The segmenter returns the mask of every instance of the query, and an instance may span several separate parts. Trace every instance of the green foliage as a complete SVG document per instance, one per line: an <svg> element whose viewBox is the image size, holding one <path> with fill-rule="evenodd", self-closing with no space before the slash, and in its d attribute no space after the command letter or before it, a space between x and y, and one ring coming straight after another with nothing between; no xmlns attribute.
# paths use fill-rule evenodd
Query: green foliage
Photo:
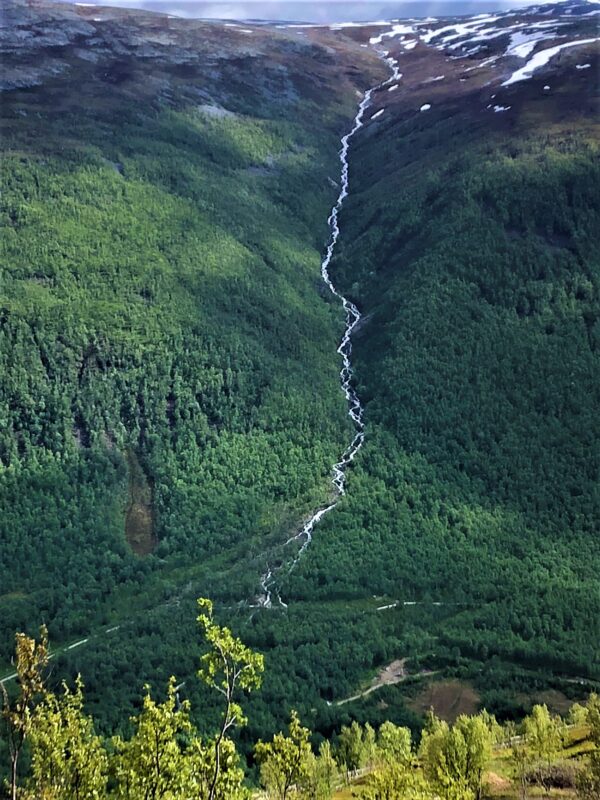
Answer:
<svg viewBox="0 0 600 800"><path fill-rule="evenodd" d="M151 696L147 687L140 715L132 720L135 727L133 736L127 741L118 736L112 741L116 756L114 764L114 778L117 786L116 797L120 800L160 797L170 800L184 796L188 779L184 738L191 733L192 727L189 717L189 707L187 703L177 708L175 681L174 677L169 682L165 703L157 703Z"/></svg>
<svg viewBox="0 0 600 800"><path fill-rule="evenodd" d="M19 758L35 723L34 717L36 705L44 689L45 677L44 673L49 661L47 628L41 626L39 642L19 631L15 637L15 669L18 686L16 696L11 697L4 681L0 685L2 696L2 717L5 727L10 763L10 795L12 800L17 800L17 790Z"/></svg>
<svg viewBox="0 0 600 800"><path fill-rule="evenodd" d="M364 51L346 44L332 52L296 41L284 54L290 92L274 91L263 69L242 70L221 41L228 64L216 80L213 66L176 82L145 60L149 86L121 89L97 79L101 70L81 60L51 85L8 94L4 102L0 255L0 422L0 654L7 674L15 626L31 632L43 619L62 647L92 633L85 647L56 653L56 678L82 672L99 731L115 733L137 705L140 675L162 687L176 663L206 735L218 730L221 709L195 684L193 597L208 592L230 610L230 629L267 655L264 691L249 700L241 748L280 729L291 704L325 736L356 719L378 725L385 717L375 698L384 697L395 723L419 727L400 690L388 687L364 700L337 707L381 666L397 658L470 677L498 714L519 716L525 694L550 683L572 692L571 678L599 679L600 563L594 537L599 515L598 404L600 171L597 144L576 119L564 126L517 124L508 139L460 108L429 118L407 115L388 129L355 137L351 153L351 192L341 216L342 235L331 273L365 313L353 345L356 385L366 406L367 440L350 473L346 497L323 521L296 572L280 577L288 611L241 613L239 603L253 598L266 564L286 561L285 542L307 513L328 500L330 470L351 432L338 383L339 308L319 298L319 261L338 168L336 150L356 104L344 65L363 64ZM150 495L152 554L136 556L127 519L137 484ZM198 107L199 91L233 113L215 116ZM377 613L373 594L400 604ZM168 82L168 100L151 93Z"/></svg>
<svg viewBox="0 0 600 800"><path fill-rule="evenodd" d="M244 645L241 640L233 636L230 630L215 623L213 619L213 603L204 597L197 601L200 611L198 619L210 648L202 657L202 665L198 673L201 680L209 687L214 689L222 695L224 704L219 732L215 740L213 774L208 790L208 800L214 800L218 797L221 766L222 748L227 734L232 728L245 725L247 721L239 704L235 699L237 691L249 692L260 687L264 668L264 659L262 655L254 652Z"/></svg>
<svg viewBox="0 0 600 800"><path fill-rule="evenodd" d="M522 737L515 736L511 744L510 764L511 763L513 781L519 793L520 800L526 800L527 794L528 781L530 776L532 764L532 759L526 743Z"/></svg>
<svg viewBox="0 0 600 800"><path fill-rule="evenodd" d="M161 703L153 699L147 686L140 713L131 718L133 729L130 737L114 736L109 746L95 733L92 719L83 712L83 684L78 676L74 692L65 685L58 696L45 688L41 671L47 662L47 640L43 631L39 644L22 633L17 636L17 666L22 688L15 701L10 701L4 685L4 715L8 724L12 774L11 795L38 800L137 800L156 798L167 800L248 800L250 794L244 785L244 773L233 741L225 737L227 715L217 736L203 742L190 719L189 701L180 702L175 678L169 679L165 700ZM212 603L201 599L202 620L210 647L223 656L219 666L209 670L211 686L230 697L230 687L254 688L259 684L262 659L212 621ZM24 790L19 794L16 764L25 742L29 748L30 773ZM225 688L213 680L222 668L226 674ZM228 681L229 667L244 673ZM204 656L205 665L213 662Z"/></svg>
<svg viewBox="0 0 600 800"><path fill-rule="evenodd" d="M450 800L481 798L483 789L483 775L491 757L492 747L492 734L487 723L487 719L480 716L468 717L462 714L452 727L431 715L426 728L423 733L419 749L419 756L422 762L424 775L432 786L436 788L442 796Z"/></svg>
<svg viewBox="0 0 600 800"><path fill-rule="evenodd" d="M404 798L411 800L420 800L432 795L431 787L427 786L422 774L417 774L413 762L413 754L410 731L406 728L399 727L387 720L379 727L373 759L374 766L367 776L364 796L369 800L400 800Z"/></svg>
<svg viewBox="0 0 600 800"><path fill-rule="evenodd" d="M304 790L307 800L328 800L332 797L333 793L339 782L339 771L333 754L333 750L329 741L325 740L321 744L317 755L309 759L308 773L304 781Z"/></svg>
<svg viewBox="0 0 600 800"><path fill-rule="evenodd" d="M15 626L29 630L46 618L54 642L68 642L162 600L174 585L185 586L209 558L221 558L221 566L244 564L244 584L228 590L237 603L252 598L269 549L279 547L306 511L328 498L330 469L350 431L339 386L336 347L342 313L318 297L319 257L333 191L326 177L336 164L338 133L354 104L352 85L338 83L317 116L305 89L282 106L277 95L260 102L263 70L241 83L224 81L222 101L233 113L217 118L198 108L198 92L206 89L206 73L173 87L173 105L149 102L143 86L123 96L79 59L74 73L58 78L64 96L77 98L76 109L57 108L52 88L44 86L26 96L10 92L3 103L2 200L0 204L0 369L7 378L0 389L0 536L0 657L7 663ZM142 560L132 550L126 522L132 483L131 453L138 462L151 497L153 553ZM290 76L303 69L302 54L295 45L289 61ZM328 82L338 69L318 66L315 80ZM191 34L209 40L220 33L211 29ZM182 577L181 566L197 565Z"/></svg>
<svg viewBox="0 0 600 800"><path fill-rule="evenodd" d="M407 115L386 130L354 141L351 191L341 216L342 238L331 274L362 310L366 321L356 336L353 354L357 388L366 406L368 436L348 480L348 492L335 514L323 520L319 533L290 582L286 596L297 602L308 596L326 602L383 596L405 605L402 654L428 656L428 666L470 671L490 708L504 716L521 714L514 684L528 669L531 683L578 677L599 679L600 563L593 538L600 510L597 480L600 431L596 408L600 378L597 337L600 314L600 251L593 231L600 226L600 165L597 143L576 125L549 125L543 134L518 125L507 139L483 123L474 127L465 109L445 109L424 127L421 117Z"/></svg>
<svg viewBox="0 0 600 800"><path fill-rule="evenodd" d="M577 793L580 800L593 800L600 796L600 697L593 692L588 699L586 706L586 721L589 726L592 741L594 742L595 748L590 754L589 761L581 771L578 777Z"/></svg>
<svg viewBox="0 0 600 800"><path fill-rule="evenodd" d="M95 734L92 721L83 711L83 684L79 679L73 692L64 684L62 694L57 696L47 691L33 713L29 743L31 754L31 776L23 797L33 800L101 800L106 797L108 758L100 738Z"/></svg>
<svg viewBox="0 0 600 800"><path fill-rule="evenodd" d="M244 781L244 773L234 741L223 736L222 726L216 737L201 738L190 717L190 702L180 701L174 677L169 680L163 703L154 700L147 686L141 709L132 719L132 734L105 740L96 734L92 718L84 713L83 685L79 677L72 691L65 684L57 695L46 688L40 670L47 644L22 635L17 638L17 660L21 676L30 679L10 708L25 708L22 698L27 696L27 725L28 771L22 788L15 781L11 796L31 800L191 800L249 800L254 795ZM493 742L500 740L500 727L486 710L475 716L461 715L452 726L430 714L417 754L413 751L410 731L385 720L376 732L367 722L364 727L355 722L340 731L335 755L330 741L323 740L316 754L311 745L311 731L300 723L299 714L292 710L287 735L278 732L270 742L258 741L254 750L266 796L275 800L330 800L341 783L336 760L346 766L346 778L361 778L361 795L366 800L473 800L482 796L483 776L491 758ZM523 736L515 736L514 723L503 730L515 754L525 754L528 767L541 758L547 768L557 760L556 735L563 722L550 716L544 706L537 706L522 724ZM582 800L595 799L598 782L598 745L600 738L599 698L593 693L583 709L594 749L586 766L579 771L578 792ZM199 600L205 627L212 630L211 645L217 653L227 638L212 620L212 603ZM524 770L520 793L524 799L531 776ZM350 776L349 763L362 765ZM496 746L495 756L504 749L505 741Z"/></svg>
<svg viewBox="0 0 600 800"><path fill-rule="evenodd" d="M260 778L269 798L276 800L286 800L291 796L297 794L297 790L307 781L311 773L312 752L309 740L310 731L302 726L296 711L292 710L289 725L289 733L287 737L280 733L275 735L271 742L259 741L256 745L255 750L256 758L260 765Z"/></svg>
<svg viewBox="0 0 600 800"><path fill-rule="evenodd" d="M544 764L550 765L563 745L564 735L564 723L559 716L551 715L546 705L535 705L530 715L525 718L523 728L525 740L533 758Z"/></svg>
<svg viewBox="0 0 600 800"><path fill-rule="evenodd" d="M355 720L350 726L342 726L338 739L337 756L340 763L348 772L361 769L371 762L375 754L375 731L368 723L363 727Z"/></svg>
<svg viewBox="0 0 600 800"><path fill-rule="evenodd" d="M234 743L229 739L221 737L217 743L213 740L202 741L190 720L188 702L179 703L174 678L168 684L166 700L161 704L156 703L147 692L141 713L132 720L135 727L135 733L127 742L118 737L111 743L116 754L111 760L111 767L116 790L110 796L118 800L161 797L167 800L182 800L193 797L203 800L248 800L249 794L244 785L244 775Z"/></svg>
<svg viewBox="0 0 600 800"><path fill-rule="evenodd" d="M393 763L399 766L407 766L411 763L412 753L411 734L407 728L398 727L389 721L385 721L379 728L377 740L377 757L385 762Z"/></svg>
<svg viewBox="0 0 600 800"><path fill-rule="evenodd" d="M565 722L560 716L551 714L546 705L535 705L529 715L525 717L520 727L520 736L513 731L509 739L514 780L522 800L526 799L528 784L532 782L539 783L545 792L549 791L548 779L551 773L550 767L557 761L558 755L564 745L566 731Z"/></svg>
<svg viewBox="0 0 600 800"><path fill-rule="evenodd" d="M232 702L236 689L249 692L260 687L264 668L264 656L253 652L234 636L228 628L217 625L213 619L213 605L210 600L203 598L198 601L200 612L198 619L206 640L210 647L209 651L202 656L202 665L198 674L203 682L223 695L227 704L224 720L224 731L235 725L242 725L246 722L240 706Z"/></svg>
<svg viewBox="0 0 600 800"><path fill-rule="evenodd" d="M422 774L402 764L389 763L378 767L367 777L364 792L360 795L367 800L433 800L436 796L435 791L427 784Z"/></svg>

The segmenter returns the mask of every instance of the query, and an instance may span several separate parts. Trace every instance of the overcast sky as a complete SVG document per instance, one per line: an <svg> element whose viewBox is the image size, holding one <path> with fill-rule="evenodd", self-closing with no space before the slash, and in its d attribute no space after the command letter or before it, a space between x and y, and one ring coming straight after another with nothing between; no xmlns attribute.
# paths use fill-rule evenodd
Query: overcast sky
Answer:
<svg viewBox="0 0 600 800"><path fill-rule="evenodd" d="M321 22L326 23L388 19L400 17L458 14L468 14L534 4L535 0L412 0L409 2L390 2L386 0L368 0L361 2L342 0L285 0L281 2L265 2L261 0L231 0L227 2L205 2L197 0L99 0L97 4L139 8L188 17L225 19L254 19Z"/></svg>

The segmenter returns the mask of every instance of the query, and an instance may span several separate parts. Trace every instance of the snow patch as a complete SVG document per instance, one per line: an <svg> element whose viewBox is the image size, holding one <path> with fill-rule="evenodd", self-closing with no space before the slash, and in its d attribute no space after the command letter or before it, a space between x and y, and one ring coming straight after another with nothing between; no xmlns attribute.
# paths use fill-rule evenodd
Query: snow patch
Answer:
<svg viewBox="0 0 600 800"><path fill-rule="evenodd" d="M379 21L365 22L350 22L336 23L329 26L329 29L333 31L340 30L347 28L354 28L382 26L388 26L390 21L380 20Z"/></svg>
<svg viewBox="0 0 600 800"><path fill-rule="evenodd" d="M431 104L426 103L421 106L420 109L421 112L426 111L431 109Z"/></svg>
<svg viewBox="0 0 600 800"><path fill-rule="evenodd" d="M372 120L379 118L384 112L384 109L381 109L378 111L369 118Z"/></svg>
<svg viewBox="0 0 600 800"><path fill-rule="evenodd" d="M565 24L554 21L540 22L533 25L529 25L524 31L517 31L512 33L505 55L512 55L521 58L527 58L533 51L538 43L545 39L558 37L557 29Z"/></svg>
<svg viewBox="0 0 600 800"><path fill-rule="evenodd" d="M371 37L368 42L372 45L381 44L384 38L393 38L400 35L411 34L415 34L415 30L412 25L400 24L394 24L391 30L381 33L379 36Z"/></svg>
<svg viewBox="0 0 600 800"><path fill-rule="evenodd" d="M589 39L568 42L549 48L539 51L528 61L526 65L513 73L510 78L503 82L501 86L507 86L520 81L528 79L533 75L535 71L546 65L550 60L562 50L567 48L589 44L600 41L600 37Z"/></svg>
<svg viewBox="0 0 600 800"><path fill-rule="evenodd" d="M591 67L591 64L587 63L587 64L580 65L576 65L576 69L579 70L583 70L587 69Z"/></svg>
<svg viewBox="0 0 600 800"><path fill-rule="evenodd" d="M437 29L429 29L426 33L421 35L421 40L428 45L433 39L438 37L442 34L451 34L443 36L441 40L443 45L467 35L480 31L487 24L494 22L500 18L491 15L483 14L473 18L465 23L456 23L447 25Z"/></svg>

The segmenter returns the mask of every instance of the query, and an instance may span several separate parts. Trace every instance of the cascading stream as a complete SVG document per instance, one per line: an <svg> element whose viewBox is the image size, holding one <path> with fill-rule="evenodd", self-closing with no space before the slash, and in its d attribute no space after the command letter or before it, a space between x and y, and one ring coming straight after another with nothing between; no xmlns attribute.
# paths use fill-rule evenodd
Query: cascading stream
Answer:
<svg viewBox="0 0 600 800"><path fill-rule="evenodd" d="M321 264L321 276L331 293L341 301L345 312L345 330L337 351L342 357L342 367L340 372L341 386L348 404L348 413L355 426L355 435L337 463L332 467L332 481L335 496L333 501L313 514L298 533L287 540L286 545L297 540L303 543L292 561L287 563L287 573L292 571L312 541L313 531L322 518L336 507L341 497L345 494L346 470L361 448L365 437L364 422L364 409L352 384L353 371L351 362L352 346L351 335L362 316L356 305L338 291L331 279L329 269L340 234L339 215L349 189L349 167L348 156L350 141L363 126L365 112L370 105L373 93L400 78L396 60L383 53L384 59L392 71L392 76L366 92L359 106L350 131L341 138L341 148L339 155L341 166L341 189L328 220L330 235L325 256ZM267 570L261 577L260 584L262 592L257 603L264 608L271 608L274 593L280 606L287 607L280 597L276 584L275 569L267 566Z"/></svg>

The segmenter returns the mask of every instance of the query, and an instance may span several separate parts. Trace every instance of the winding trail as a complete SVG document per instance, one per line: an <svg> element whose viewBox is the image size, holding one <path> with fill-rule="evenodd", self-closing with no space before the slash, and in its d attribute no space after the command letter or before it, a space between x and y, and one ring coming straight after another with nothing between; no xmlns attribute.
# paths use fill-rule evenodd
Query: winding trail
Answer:
<svg viewBox="0 0 600 800"><path fill-rule="evenodd" d="M361 448L365 438L364 419L364 409L352 383L353 372L351 359L352 351L352 333L361 319L361 314L358 308L336 288L330 276L329 269L340 234L339 215L349 191L349 162L348 157L351 140L364 125L365 112L371 104L373 93L400 79L397 61L385 52L381 55L392 71L391 76L365 92L353 121L352 129L341 138L339 157L341 168L340 192L328 219L330 233L325 255L321 265L321 277L332 294L341 301L345 314L345 330L337 350L343 360L340 372L341 387L348 403L348 413L355 427L354 437L343 453L339 461L332 466L332 482L334 490L334 499L329 505L322 507L310 517L299 532L287 540L285 546L295 541L302 544L293 559L277 568L268 566L260 581L261 592L256 603L262 608L272 608L274 594L280 607L288 607L281 598L276 582L276 573L287 566L287 575L293 570L312 541L314 529L321 519L335 508L345 492L346 474L347 469Z"/></svg>

